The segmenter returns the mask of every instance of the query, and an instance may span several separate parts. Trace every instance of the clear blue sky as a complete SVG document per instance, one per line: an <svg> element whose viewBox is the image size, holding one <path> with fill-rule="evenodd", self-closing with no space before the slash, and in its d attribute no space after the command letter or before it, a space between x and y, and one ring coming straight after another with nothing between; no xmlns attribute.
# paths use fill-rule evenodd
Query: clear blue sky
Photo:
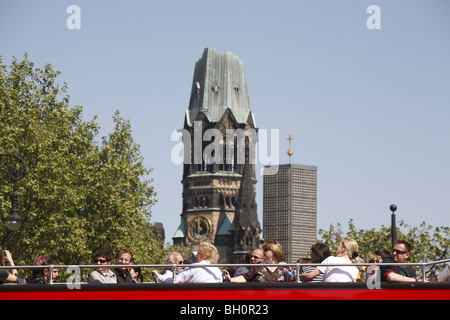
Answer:
<svg viewBox="0 0 450 320"><path fill-rule="evenodd" d="M74 1L0 1L0 53L7 65L13 56L20 59L26 51L38 67L50 62L61 73L60 82L68 82L71 105L83 105L85 121L98 114L103 136L112 131L112 114L118 109L123 117L131 121L134 138L139 145L147 167L152 167L158 202L152 209L152 222L162 222L166 230L166 241L170 241L179 224L182 205L182 166L173 164L170 155L175 143L171 141L171 133L183 126L185 111L188 107L194 67L206 47L214 47L219 51L230 51L239 56L244 63L252 111L259 129L280 129L280 163L287 163L288 135L292 133L294 153L292 163L318 166L318 228L326 228L339 222L345 226L352 217L358 228L369 228L390 225L390 203L398 204L397 218L417 227L423 221L435 226L450 226L450 127L450 1L381 0L303 1L298 0L156 1ZM81 9L81 29L68 29L65 22L70 16L65 10L74 3ZM381 29L369 30L365 21L372 15L365 12L370 5L379 5ZM262 178L259 174L257 188L258 213L262 224Z"/></svg>

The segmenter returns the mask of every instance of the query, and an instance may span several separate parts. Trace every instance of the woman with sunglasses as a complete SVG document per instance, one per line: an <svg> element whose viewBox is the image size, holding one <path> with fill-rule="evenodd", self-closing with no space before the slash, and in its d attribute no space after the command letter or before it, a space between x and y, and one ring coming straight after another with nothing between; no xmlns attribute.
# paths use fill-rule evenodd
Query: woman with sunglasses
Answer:
<svg viewBox="0 0 450 320"><path fill-rule="evenodd" d="M117 279L115 274L109 269L108 265L111 265L112 255L110 251L106 250L100 250L94 254L94 263L98 265L99 267L89 275L88 283L117 283Z"/></svg>
<svg viewBox="0 0 450 320"><path fill-rule="evenodd" d="M382 258L381 256L376 253L370 253L366 255L364 261L367 263L381 263L383 259ZM376 276L379 268L379 266L372 266L368 268L365 268L364 266L366 273L366 277L372 276L370 275Z"/></svg>
<svg viewBox="0 0 450 320"><path fill-rule="evenodd" d="M249 282L292 282L292 277L287 274L289 268L280 266L265 266L262 264L277 264L284 263L285 259L283 250L281 245L276 241L268 241L263 244L264 258L264 262L255 267L251 267L249 271L242 275L235 277L231 278L227 272L227 277L230 282L242 283Z"/></svg>

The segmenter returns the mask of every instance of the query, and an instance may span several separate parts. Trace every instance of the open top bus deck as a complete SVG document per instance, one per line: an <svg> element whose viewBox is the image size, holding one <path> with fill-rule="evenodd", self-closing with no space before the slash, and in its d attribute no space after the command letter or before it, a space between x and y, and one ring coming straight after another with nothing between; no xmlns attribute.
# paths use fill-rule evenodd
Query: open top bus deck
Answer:
<svg viewBox="0 0 450 320"><path fill-rule="evenodd" d="M450 300L450 282L382 283L379 288L369 288L366 283L299 283L294 282L290 283L152 283L130 284L83 284L59 283L51 285L34 284L12 285L6 285L0 286L0 300L151 300L290 300Z"/></svg>
<svg viewBox="0 0 450 320"><path fill-rule="evenodd" d="M113 318L133 316L136 310L151 315L161 314L170 319L177 319L186 317L197 318L233 319L238 318L278 319L283 316L291 317L296 314L307 315L334 316L341 311L348 315L364 315L378 317L385 312L400 310L405 317L416 317L425 310L431 315L443 314L447 310L450 297L450 282L430 282L420 281L407 283L365 282L343 283L305 282L271 283L158 283L150 282L126 284L91 284L73 281L64 283L40 284L8 284L0 285L0 299L3 312L35 317L37 312L41 315L50 310L60 312L64 315L88 317L99 315L103 317L112 316ZM96 269L94 265L86 266L46 266L50 268L71 268L77 270L87 268ZM165 267L174 269L179 265L134 265L149 268ZM301 264L289 265L298 272ZM423 279L425 274L424 268L430 264L421 264ZM24 266L15 268L35 268L43 266ZM210 265L224 267L224 265Z"/></svg>

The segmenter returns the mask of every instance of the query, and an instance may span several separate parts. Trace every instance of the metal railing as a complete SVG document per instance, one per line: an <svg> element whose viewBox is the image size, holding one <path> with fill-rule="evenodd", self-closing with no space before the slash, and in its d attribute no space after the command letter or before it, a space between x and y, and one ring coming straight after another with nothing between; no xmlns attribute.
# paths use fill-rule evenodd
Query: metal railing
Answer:
<svg viewBox="0 0 450 320"><path fill-rule="evenodd" d="M445 259L445 260L417 263L366 263L336 264L304 263L285 263L256 265L254 264L141 264L125 265L121 264L109 265L88 265L54 265L10 266L0 266L0 269L49 269L49 274L53 274L54 269L61 269L78 268L79 270L84 269L97 269L101 267L112 268L124 268L124 266L130 267L143 268L164 269L168 268L172 270L173 277L172 282L176 282L176 269L180 267L183 268L199 268L216 267L220 268L241 267L253 267L257 266L266 267L277 267L288 268L295 270L296 277L296 281L300 282L299 276L301 267L314 267L318 266L337 267L341 266L344 267L356 266L354 267L385 266L391 265L400 266L420 267L422 277L421 282L426 282L426 267L427 267L439 264L449 263L450 259ZM52 276L50 277L49 284L53 284Z"/></svg>

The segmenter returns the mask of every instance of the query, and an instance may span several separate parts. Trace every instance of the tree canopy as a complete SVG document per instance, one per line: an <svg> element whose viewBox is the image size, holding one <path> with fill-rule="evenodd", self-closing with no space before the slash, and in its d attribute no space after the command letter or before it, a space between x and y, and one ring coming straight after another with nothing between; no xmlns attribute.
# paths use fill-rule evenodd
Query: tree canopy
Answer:
<svg viewBox="0 0 450 320"><path fill-rule="evenodd" d="M133 251L136 263L163 263L162 243L153 233L150 221L152 205L156 202L152 180L149 176L151 169L145 168L139 146L133 141L130 122L121 118L118 110L113 116L115 127L108 136L98 139L99 126L95 118L89 121L82 120L82 106L70 107L66 84L61 85L56 82L59 73L49 64L37 69L26 54L20 62L15 57L8 68L0 57L0 153L17 155L25 160L29 175L18 183L19 205L19 214L26 219L19 230L13 233L8 231L3 223L0 227L0 241L4 248L11 251L17 264L31 264L38 255L50 256L62 264L83 264L92 262L93 253L100 249L108 249L114 254L119 248L128 247ZM12 182L6 174L6 166L12 164L5 158L0 158L0 217L6 218L11 207Z"/></svg>

